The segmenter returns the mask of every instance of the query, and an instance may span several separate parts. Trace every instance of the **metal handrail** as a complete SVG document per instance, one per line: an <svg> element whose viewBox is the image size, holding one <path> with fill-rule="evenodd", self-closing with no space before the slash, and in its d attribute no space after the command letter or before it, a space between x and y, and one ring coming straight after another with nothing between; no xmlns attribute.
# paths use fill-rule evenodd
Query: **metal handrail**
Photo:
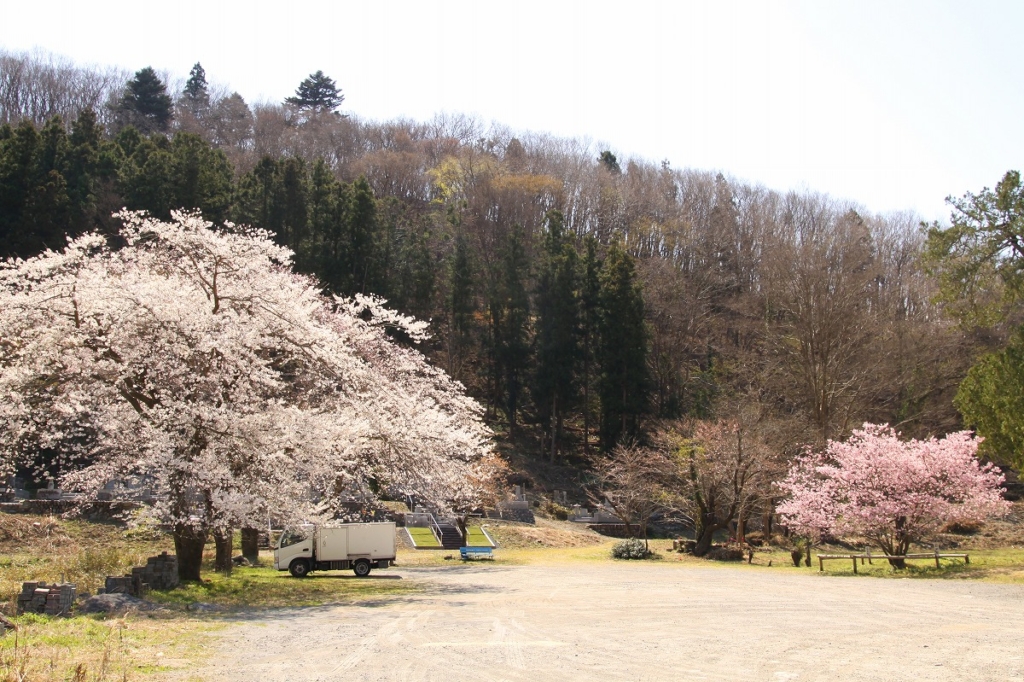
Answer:
<svg viewBox="0 0 1024 682"><path fill-rule="evenodd" d="M430 526L429 526L439 545L443 547L443 535L436 519L433 514L429 514L431 522Z"/></svg>

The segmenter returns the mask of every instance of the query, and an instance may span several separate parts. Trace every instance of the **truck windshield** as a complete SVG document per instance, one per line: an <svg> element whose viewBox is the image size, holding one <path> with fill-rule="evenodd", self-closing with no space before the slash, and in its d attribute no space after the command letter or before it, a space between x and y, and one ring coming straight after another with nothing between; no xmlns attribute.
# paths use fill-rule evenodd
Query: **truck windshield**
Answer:
<svg viewBox="0 0 1024 682"><path fill-rule="evenodd" d="M306 532L300 529L286 529L282 535L279 542L279 548L284 548L305 541L310 536Z"/></svg>

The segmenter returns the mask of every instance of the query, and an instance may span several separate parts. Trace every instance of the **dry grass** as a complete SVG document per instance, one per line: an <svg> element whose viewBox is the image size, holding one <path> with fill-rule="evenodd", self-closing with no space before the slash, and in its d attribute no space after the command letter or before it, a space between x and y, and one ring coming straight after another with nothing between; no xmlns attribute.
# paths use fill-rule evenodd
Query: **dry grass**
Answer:
<svg viewBox="0 0 1024 682"><path fill-rule="evenodd" d="M59 517L0 513L0 609L13 614L14 603L23 581L72 582L77 585L79 593L95 593L107 575L124 575L132 566L143 565L147 557L174 548L169 536L134 532L116 524L63 519Z"/></svg>

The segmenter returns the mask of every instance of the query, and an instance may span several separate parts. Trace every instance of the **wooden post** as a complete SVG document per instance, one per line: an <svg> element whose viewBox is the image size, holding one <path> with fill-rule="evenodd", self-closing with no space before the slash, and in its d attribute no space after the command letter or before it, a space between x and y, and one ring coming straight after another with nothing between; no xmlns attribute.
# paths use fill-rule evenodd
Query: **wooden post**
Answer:
<svg viewBox="0 0 1024 682"><path fill-rule="evenodd" d="M858 572L856 555L853 558L853 570L856 575Z"/></svg>
<svg viewBox="0 0 1024 682"><path fill-rule="evenodd" d="M970 563L969 559L969 555L965 554L964 556L965 564L969 564Z"/></svg>
<svg viewBox="0 0 1024 682"><path fill-rule="evenodd" d="M940 569L940 560L938 547L936 546L934 550L935 561L937 570L939 567Z"/></svg>
<svg viewBox="0 0 1024 682"><path fill-rule="evenodd" d="M822 572L823 572L823 560L821 556L821 555L818 556L819 560L819 571Z"/></svg>

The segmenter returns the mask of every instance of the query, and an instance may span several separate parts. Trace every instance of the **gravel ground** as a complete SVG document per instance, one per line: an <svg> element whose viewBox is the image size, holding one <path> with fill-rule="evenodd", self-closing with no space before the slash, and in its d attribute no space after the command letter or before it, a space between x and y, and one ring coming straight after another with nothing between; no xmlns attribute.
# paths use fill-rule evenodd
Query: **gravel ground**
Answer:
<svg viewBox="0 0 1024 682"><path fill-rule="evenodd" d="M741 680L774 681L862 679L874 682L889 680L1024 680L1024 587L957 580L841 578L732 567L701 568L626 562L512 567L476 564L379 572L370 579L403 579L421 584L422 592L377 603L261 612L228 627L214 646L207 668L188 673L209 680L445 680Z"/></svg>

